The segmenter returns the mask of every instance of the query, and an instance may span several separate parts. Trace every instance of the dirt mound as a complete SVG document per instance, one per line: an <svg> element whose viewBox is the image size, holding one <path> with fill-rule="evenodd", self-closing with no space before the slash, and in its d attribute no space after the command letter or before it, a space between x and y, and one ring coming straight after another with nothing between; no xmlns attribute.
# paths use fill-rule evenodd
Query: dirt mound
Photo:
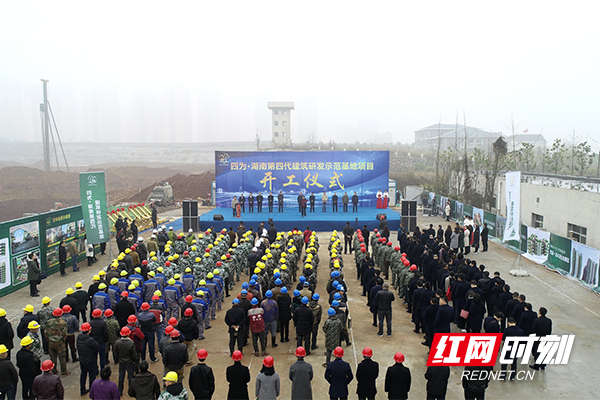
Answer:
<svg viewBox="0 0 600 400"><path fill-rule="evenodd" d="M215 174L211 172L205 172L201 174L194 174L186 175L179 173L163 180L169 183L173 189L173 194L176 201L187 199L210 198L211 188L211 182L215 180ZM123 201L132 202L145 202L151 192L161 181L158 181L143 189L137 194Z"/></svg>

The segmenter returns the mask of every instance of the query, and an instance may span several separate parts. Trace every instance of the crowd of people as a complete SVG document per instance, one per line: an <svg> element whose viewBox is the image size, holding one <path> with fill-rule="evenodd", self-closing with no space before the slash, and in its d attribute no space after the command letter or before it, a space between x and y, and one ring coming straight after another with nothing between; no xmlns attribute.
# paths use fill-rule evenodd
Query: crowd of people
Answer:
<svg viewBox="0 0 600 400"><path fill-rule="evenodd" d="M182 234L164 226L154 230L147 243L140 235L133 240L128 227L118 220L117 236L130 241L119 244L120 253L107 268L99 271L86 291L78 281L56 305L46 296L38 313L28 304L16 331L22 345L16 356L17 373L11 361L14 331L6 317L6 311L0 308L0 391L14 399L18 377L22 382L23 398L62 398L64 392L58 375L67 376L69 358L80 365L80 394L95 399L120 398L125 389L125 377L129 396L137 398L181 399L212 397L216 385L211 368L205 364L209 352L203 348L194 354L194 343L203 339L230 296L232 304L223 317L228 328L230 356L234 363L226 370L230 398L248 398L249 370L240 363L246 353L262 358L263 367L256 379L255 396L261 399L276 398L280 391L279 375L274 371L274 360L267 350L269 334L271 348L295 338L297 362L289 368L293 398L311 398L312 365L303 360L317 349L318 332L325 334L324 368L331 398L347 398L349 384L354 378L351 366L343 360L343 344L350 346L348 291L342 253L354 253L355 269L379 336L392 335L392 305L398 295L411 315L415 333L425 335L423 345L431 346L434 333L450 333L452 322L463 332L504 332L504 337L534 334L551 335L551 322L542 306L537 316L523 294L513 293L497 271L492 278L484 266L464 257L467 250L450 246L441 227L408 232L401 226L396 247L392 244L386 220L381 221L379 230L353 229L348 222L340 235L334 230L327 244L327 260L319 259L320 240L310 228L279 233L273 224L247 230L241 222L237 229ZM404 354L396 353L393 366L386 372L385 389L390 398L406 398L410 389L410 371L404 364ZM356 374L359 398L375 397L378 364L372 360L372 349L366 348ZM449 367L428 367L426 373L428 395L443 399L449 379ZM467 399L483 395L488 382L469 379L463 382ZM163 363L162 380L148 371L149 363ZM110 356L118 366L118 384L111 382ZM326 280L326 295L317 293L318 276ZM514 379L515 361L507 378ZM233 293L234 286L241 282L239 293ZM535 369L544 369L546 365L531 365ZM184 387L184 377L188 377L188 388Z"/></svg>

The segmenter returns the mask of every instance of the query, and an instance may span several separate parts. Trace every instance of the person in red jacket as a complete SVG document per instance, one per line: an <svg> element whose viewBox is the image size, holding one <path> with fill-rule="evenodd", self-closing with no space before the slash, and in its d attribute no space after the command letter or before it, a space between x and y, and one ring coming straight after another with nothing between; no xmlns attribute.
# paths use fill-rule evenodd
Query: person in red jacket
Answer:
<svg viewBox="0 0 600 400"><path fill-rule="evenodd" d="M264 318L264 310L260 307L258 307L258 300L254 297L251 302L252 308L248 312L248 316L250 328L252 335L252 339L254 350L254 355L259 356L258 343L259 338L260 340L263 357L264 356L269 354L266 350L266 338Z"/></svg>

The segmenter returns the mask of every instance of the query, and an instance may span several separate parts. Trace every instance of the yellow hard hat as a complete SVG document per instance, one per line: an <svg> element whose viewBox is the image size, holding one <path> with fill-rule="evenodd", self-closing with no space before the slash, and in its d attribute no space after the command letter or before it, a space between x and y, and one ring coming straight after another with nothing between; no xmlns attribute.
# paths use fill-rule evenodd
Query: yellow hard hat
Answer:
<svg viewBox="0 0 600 400"><path fill-rule="evenodd" d="M30 321L27 327L29 329L36 329L40 328L40 326L38 322L34 320L32 321Z"/></svg>
<svg viewBox="0 0 600 400"><path fill-rule="evenodd" d="M176 280L180 279L181 275L180 277L180 274L174 274L173 278Z"/></svg>
<svg viewBox="0 0 600 400"><path fill-rule="evenodd" d="M196 240L192 240L192 244L196 244L198 242ZM195 246L194 245L194 247L195 247Z"/></svg>
<svg viewBox="0 0 600 400"><path fill-rule="evenodd" d="M201 233L199 235L200 240L201 239L205 236Z"/></svg>
<svg viewBox="0 0 600 400"><path fill-rule="evenodd" d="M175 371L171 371L167 373L164 378L165 381L177 382L178 380L178 375Z"/></svg>
<svg viewBox="0 0 600 400"><path fill-rule="evenodd" d="M226 256L224 255L222 255L221 258L221 260L225 261L226 260Z"/></svg>
<svg viewBox="0 0 600 400"><path fill-rule="evenodd" d="M116 285L118 282L118 278L114 277L113 277L110 282L111 285Z"/></svg>
<svg viewBox="0 0 600 400"><path fill-rule="evenodd" d="M46 304L50 303L51 299L47 296L45 296L42 300L42 304Z"/></svg>
<svg viewBox="0 0 600 400"><path fill-rule="evenodd" d="M260 267L256 267L254 271L254 273L260 273L261 271Z"/></svg>
<svg viewBox="0 0 600 400"><path fill-rule="evenodd" d="M100 278L98 275L94 275L93 278L93 280L97 281L101 279Z"/></svg>
<svg viewBox="0 0 600 400"><path fill-rule="evenodd" d="M197 247L196 246L192 246L191 249L193 251L197 251Z"/></svg>
<svg viewBox="0 0 600 400"><path fill-rule="evenodd" d="M137 288L139 285L139 281L137 280L133 280L132 283L134 286L135 287Z"/></svg>
<svg viewBox="0 0 600 400"><path fill-rule="evenodd" d="M274 256L272 255L274 254L271 253L267 254L268 259L269 258L272 258Z"/></svg>
<svg viewBox="0 0 600 400"><path fill-rule="evenodd" d="M285 271L287 268L287 266L286 265L282 265L281 267L282 268L280 269Z"/></svg>
<svg viewBox="0 0 600 400"><path fill-rule="evenodd" d="M201 258L200 257L196 257L195 260L196 263L200 263L201 262Z"/></svg>
<svg viewBox="0 0 600 400"><path fill-rule="evenodd" d="M188 273L192 272L191 268L187 267L185 270L186 273Z"/></svg>
<svg viewBox="0 0 600 400"><path fill-rule="evenodd" d="M34 312L34 308L33 305L29 304L24 308L23 307L23 311L30 312Z"/></svg>
<svg viewBox="0 0 600 400"><path fill-rule="evenodd" d="M156 276L155 275L155 272L154 271L150 271L149 273L148 271L148 275L152 277Z"/></svg>
<svg viewBox="0 0 600 400"><path fill-rule="evenodd" d="M160 290L157 290L152 294L160 297L162 294Z"/></svg>
<svg viewBox="0 0 600 400"><path fill-rule="evenodd" d="M127 276L127 272L126 270L122 270L120 274L120 276Z"/></svg>
<svg viewBox="0 0 600 400"><path fill-rule="evenodd" d="M124 256L125 255L120 254L117 258L119 261L123 260Z"/></svg>
<svg viewBox="0 0 600 400"><path fill-rule="evenodd" d="M75 288L82 288L83 286L81 282L77 282L75 285Z"/></svg>
<svg viewBox="0 0 600 400"><path fill-rule="evenodd" d="M168 284L170 285L174 285L175 283L175 279L171 278L170 280L169 278Z"/></svg>
<svg viewBox="0 0 600 400"><path fill-rule="evenodd" d="M208 247L208 248L212 249L214 247L213 244L209 244Z"/></svg>
<svg viewBox="0 0 600 400"><path fill-rule="evenodd" d="M0 317L6 316L6 310L2 308L0 308Z"/></svg>
<svg viewBox="0 0 600 400"><path fill-rule="evenodd" d="M214 277L213 273L210 273L210 271L207 275L208 280L209 279L212 279Z"/></svg>
<svg viewBox="0 0 600 400"><path fill-rule="evenodd" d="M218 275L220 272L220 270L218 269L214 269L213 272L214 275Z"/></svg>
<svg viewBox="0 0 600 400"><path fill-rule="evenodd" d="M279 259L280 263L284 264L286 261L287 260L283 257Z"/></svg>
<svg viewBox="0 0 600 400"><path fill-rule="evenodd" d="M204 291L202 290L198 290L197 293L198 295L203 296L204 296Z"/></svg>
<svg viewBox="0 0 600 400"><path fill-rule="evenodd" d="M67 288L65 292L67 294L65 295L70 295L74 293L74 290L73 289L69 287L70 288Z"/></svg>
<svg viewBox="0 0 600 400"><path fill-rule="evenodd" d="M153 261L157 261L157 257L155 256L154 256L150 259Z"/></svg>
<svg viewBox="0 0 600 400"><path fill-rule="evenodd" d="M206 285L206 281L204 279L200 281L199 284L199 285L203 286Z"/></svg>
<svg viewBox="0 0 600 400"><path fill-rule="evenodd" d="M164 271L163 267L159 267L158 266L157 271L162 273Z"/></svg>
<svg viewBox="0 0 600 400"><path fill-rule="evenodd" d="M179 258L179 254L175 253L177 254L174 254L173 258L174 256L174 259L178 259Z"/></svg>
<svg viewBox="0 0 600 400"><path fill-rule="evenodd" d="M281 255L281 257L284 257L284 259L287 255L287 253L283 252Z"/></svg>
<svg viewBox="0 0 600 400"><path fill-rule="evenodd" d="M267 259L267 256L265 255L264 255L260 258L264 261L268 260Z"/></svg>
<svg viewBox="0 0 600 400"><path fill-rule="evenodd" d="M136 267L135 269L134 267L134 271L138 273L141 273L141 268L140 267Z"/></svg>
<svg viewBox="0 0 600 400"><path fill-rule="evenodd" d="M166 259L169 261L173 261L174 260L173 256L170 256Z"/></svg>
<svg viewBox="0 0 600 400"><path fill-rule="evenodd" d="M98 273L99 276L103 276L107 274L106 273L104 270L100 270Z"/></svg>
<svg viewBox="0 0 600 400"><path fill-rule="evenodd" d="M6 346L2 344L0 344L0 354L4 354L4 353L8 352L8 350Z"/></svg>
<svg viewBox="0 0 600 400"><path fill-rule="evenodd" d="M279 269L274 269L273 273L281 272L279 270Z"/></svg>
<svg viewBox="0 0 600 400"><path fill-rule="evenodd" d="M100 283L98 287L100 290L105 289L107 287L105 283Z"/></svg>
<svg viewBox="0 0 600 400"><path fill-rule="evenodd" d="M172 243L171 239L170 241L169 239L167 242L167 245L171 245Z"/></svg>
<svg viewBox="0 0 600 400"><path fill-rule="evenodd" d="M237 243L233 243L232 247L235 248L239 245Z"/></svg>
<svg viewBox="0 0 600 400"><path fill-rule="evenodd" d="M133 284L131 284L128 286L128 290L135 290L136 286Z"/></svg>
<svg viewBox="0 0 600 400"><path fill-rule="evenodd" d="M155 251L151 251L149 255L152 257L154 257L156 255Z"/></svg>
<svg viewBox="0 0 600 400"><path fill-rule="evenodd" d="M22 347L28 346L29 345L33 343L34 341L31 336L28 335L22 338L20 343Z"/></svg>
<svg viewBox="0 0 600 400"><path fill-rule="evenodd" d="M204 252L204 257L206 258L210 257L210 255L207 251L205 254Z"/></svg>
<svg viewBox="0 0 600 400"><path fill-rule="evenodd" d="M125 254L129 254L131 251L131 249L130 248L126 248L125 250Z"/></svg>

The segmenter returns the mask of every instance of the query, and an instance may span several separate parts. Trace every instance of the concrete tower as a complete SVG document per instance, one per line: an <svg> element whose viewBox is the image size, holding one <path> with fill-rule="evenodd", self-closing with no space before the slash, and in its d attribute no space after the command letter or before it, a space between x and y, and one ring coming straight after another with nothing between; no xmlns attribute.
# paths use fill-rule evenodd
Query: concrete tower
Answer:
<svg viewBox="0 0 600 400"><path fill-rule="evenodd" d="M276 146L286 146L291 144L291 110L294 110L294 102L268 102L267 105L270 110L272 110L272 143Z"/></svg>

